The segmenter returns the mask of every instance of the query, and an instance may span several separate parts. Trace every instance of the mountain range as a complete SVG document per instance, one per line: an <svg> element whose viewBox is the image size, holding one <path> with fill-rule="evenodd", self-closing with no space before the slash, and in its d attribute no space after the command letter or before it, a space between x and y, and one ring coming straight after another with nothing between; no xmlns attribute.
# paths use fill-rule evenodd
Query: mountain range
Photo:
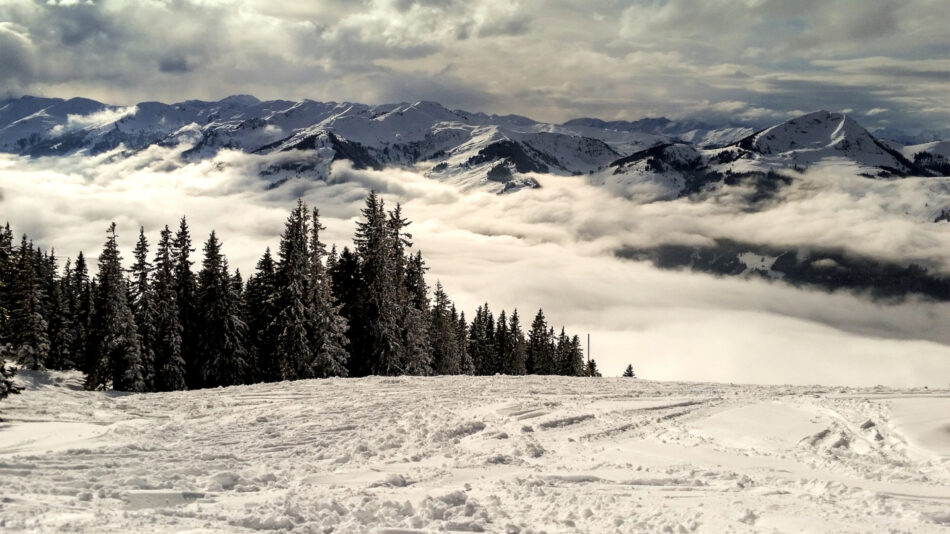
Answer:
<svg viewBox="0 0 950 534"><path fill-rule="evenodd" d="M505 192L539 185L531 174L588 175L590 183L606 186L623 195L635 195L647 186L657 199L689 195L705 187L783 169L802 170L826 160L850 162L863 174L876 177L950 175L948 142L933 142L909 146L879 139L845 114L819 111L759 131L742 124L715 125L697 121L650 118L633 121L607 121L591 118L576 119L552 125L516 115L492 115L450 109L430 101L382 105L286 100L262 101L247 95L236 95L214 102L191 100L173 104L146 102L124 108L82 98L63 99L26 96L0 100L0 151L35 157L102 153L120 148L131 153L152 146L181 147L183 160L192 161L212 157L225 148L263 156L259 174L275 183L298 174L326 180L333 160L350 160L355 168L400 167L418 169L434 179Z"/></svg>
<svg viewBox="0 0 950 534"><path fill-rule="evenodd" d="M172 104L145 102L126 107L107 105L93 100L25 97L0 100L0 151L36 158L116 152L118 157L155 147L173 149L184 163L211 158L228 149L259 156L258 174L273 186L297 176L326 181L334 161L347 160L356 169L409 168L436 180L501 193L540 187L535 175L583 175L589 183L644 203L687 197L698 202L724 188L741 184L747 210L769 201L800 173L817 166L872 179L950 176L950 140L907 145L875 136L847 114L818 110L760 130L743 124L711 124L699 121L650 118L633 121L607 121L585 117L554 125L515 115L493 115L449 109L432 101L380 105L286 100L261 101L252 96L237 95L215 102L193 100ZM826 289L847 289L889 298L913 294L950 301L950 277L917 265L859 256L842 249L783 248L735 239L718 239L699 247L673 243L638 249L621 247L616 256L650 262L662 268L687 268L728 276L755 276ZM924 217L935 222L950 221L950 207L935 201Z"/></svg>

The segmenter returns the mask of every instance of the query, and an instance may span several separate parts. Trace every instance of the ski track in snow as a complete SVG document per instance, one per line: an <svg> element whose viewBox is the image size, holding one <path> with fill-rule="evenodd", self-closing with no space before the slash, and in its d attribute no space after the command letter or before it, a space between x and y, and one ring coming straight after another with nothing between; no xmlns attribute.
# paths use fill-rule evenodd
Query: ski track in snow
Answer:
<svg viewBox="0 0 950 534"><path fill-rule="evenodd" d="M256 531L405 533L443 531L524 533L589 532L949 532L950 523L950 393L846 388L665 383L626 379L580 379L556 377L415 377L315 380L186 392L132 395L82 391L77 373L20 373L27 390L0 403L0 526L4 532L249 532Z"/></svg>

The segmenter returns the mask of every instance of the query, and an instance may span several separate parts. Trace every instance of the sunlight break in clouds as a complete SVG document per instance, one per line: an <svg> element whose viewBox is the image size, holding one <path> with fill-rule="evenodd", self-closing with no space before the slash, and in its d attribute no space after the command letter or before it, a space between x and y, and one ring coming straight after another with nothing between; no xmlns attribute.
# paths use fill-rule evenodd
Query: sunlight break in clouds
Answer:
<svg viewBox="0 0 950 534"><path fill-rule="evenodd" d="M617 374L630 361L644 378L799 383L927 385L950 372L945 352L950 339L942 323L950 305L921 302L885 305L847 294L802 290L757 279L722 279L690 272L660 271L648 264L619 260L613 253L621 246L675 241L695 242L716 237L740 237L770 243L848 243L867 253L917 257L937 265L948 265L947 233L943 226L899 218L927 188L947 188L943 182L832 180L822 174L807 175L784 193L784 202L758 213L742 213L724 197L715 202L632 202L586 184L583 178L536 176L544 187L506 195L464 191L405 170L360 171L338 161L328 182L295 178L273 189L256 174L263 157L225 150L215 158L191 164L177 159L178 150L154 146L126 159L113 156L24 159L5 155L0 164L1 211L19 233L26 232L43 247L55 247L58 257L74 256L81 248L93 259L100 251L109 220L116 220L126 262L141 224L154 246L159 229L187 213L197 246L215 228L233 267L248 275L266 246L275 247L288 210L298 196L322 210L327 242L348 245L365 195L370 188L380 191L391 207L398 200L414 223L410 229L430 268L429 281L441 280L452 298L469 313L485 299L498 311L515 307L527 318L541 305L553 324L592 335L593 354L607 374ZM820 227L837 229L817 235L808 222L823 213ZM825 202L816 205L815 190Z"/></svg>

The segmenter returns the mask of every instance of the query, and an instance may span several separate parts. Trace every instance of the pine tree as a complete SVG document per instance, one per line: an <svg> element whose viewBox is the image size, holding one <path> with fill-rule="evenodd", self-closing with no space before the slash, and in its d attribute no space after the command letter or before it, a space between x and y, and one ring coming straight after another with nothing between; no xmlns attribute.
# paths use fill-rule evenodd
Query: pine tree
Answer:
<svg viewBox="0 0 950 534"><path fill-rule="evenodd" d="M516 308L513 312L509 322L508 333L511 343L510 354L505 363L505 373L512 375L522 375L526 374L526 341L520 323L520 317Z"/></svg>
<svg viewBox="0 0 950 534"><path fill-rule="evenodd" d="M174 286L181 330L181 356L186 365L186 382L189 388L197 388L202 387L202 376L203 372L202 359L197 349L198 322L196 304L197 283L195 275L191 269L193 263L190 259L193 248L189 229L186 218L182 217L173 242L172 256L174 264Z"/></svg>
<svg viewBox="0 0 950 534"><path fill-rule="evenodd" d="M319 222L319 211L314 209L312 213L310 247L310 261L309 308L312 314L310 321L310 335L314 358L312 366L312 376L319 378L348 375L346 365L349 355L346 349L348 341L346 337L347 323L340 313L341 306L334 302L332 291L332 281L323 262L326 255L326 247L320 240L319 232L326 228Z"/></svg>
<svg viewBox="0 0 950 534"><path fill-rule="evenodd" d="M418 252L407 260L403 287L400 291L399 301L402 305L401 327L402 331L402 345L405 351L403 357L405 362L403 366L404 372L411 375L427 375L433 373L433 365L432 344L428 330L430 309L429 310L428 288L424 278L426 268L421 253Z"/></svg>
<svg viewBox="0 0 950 534"><path fill-rule="evenodd" d="M9 344L0 344L0 401L12 394L16 394L20 392L20 389L14 384L13 379L15 375L15 370L7 366L5 356L9 349Z"/></svg>
<svg viewBox="0 0 950 534"><path fill-rule="evenodd" d="M457 330L454 306L450 309L450 302L440 282L437 281L431 312L429 318L429 334L432 351L433 373L441 375L452 375L459 374L461 364L458 351Z"/></svg>
<svg viewBox="0 0 950 534"><path fill-rule="evenodd" d="M167 225L161 232L155 257L151 286L155 304L154 315L154 373L153 388L157 391L173 391L186 389L186 364L182 356L182 346L180 316L177 301L172 233Z"/></svg>
<svg viewBox="0 0 950 534"><path fill-rule="evenodd" d="M43 297L40 283L37 279L37 258L32 245L24 234L17 256L17 268L13 286L14 302L11 321L12 325L12 336L14 356L20 364L35 370L43 367L49 355L49 340L47 334L48 324L43 314Z"/></svg>
<svg viewBox="0 0 950 534"><path fill-rule="evenodd" d="M48 335L50 342L50 349L47 364L47 368L60 370L73 369L75 365L72 353L72 334L71 317L68 311L66 299L63 293L64 286L61 280L53 280L50 286L50 293L48 310Z"/></svg>
<svg viewBox="0 0 950 534"><path fill-rule="evenodd" d="M275 266L269 246L256 265L256 273L248 279L244 297L246 319L248 327L250 380L255 381L273 382L281 379L280 366L275 354L276 340L276 328L274 324L276 313L277 290Z"/></svg>
<svg viewBox="0 0 950 534"><path fill-rule="evenodd" d="M90 323L93 305L92 290L86 260L81 250L77 257L72 274L70 308L72 332L70 337L73 344L72 350L77 368L87 375L91 373L94 367L95 361L88 346L88 330Z"/></svg>
<svg viewBox="0 0 950 534"><path fill-rule="evenodd" d="M144 227L140 227L140 234L133 252L135 262L131 269L132 280L130 304L141 341L141 360L144 386L146 391L155 391L155 353L157 342L156 319L156 306L155 297L150 286L150 279L153 270L152 265L148 260L148 242L144 233Z"/></svg>
<svg viewBox="0 0 950 534"><path fill-rule="evenodd" d="M628 364L628 365L625 369L622 375L624 377L632 378L636 378L636 377L632 364Z"/></svg>
<svg viewBox="0 0 950 534"><path fill-rule="evenodd" d="M362 376L369 373L367 360L363 357L355 357L358 351L362 351L362 337L365 331L365 326L361 316L362 300L362 281L358 257L345 246L338 258L328 264L328 271L332 281L332 286L335 303L340 306L340 314L347 322L348 327L346 333L348 341L346 348L350 356L347 365L349 376Z"/></svg>
<svg viewBox="0 0 950 534"><path fill-rule="evenodd" d="M13 235L8 222L4 227L0 228L0 348L11 341L12 331L10 322L12 310L14 306L13 283L16 276L16 258L13 247Z"/></svg>
<svg viewBox="0 0 950 534"><path fill-rule="evenodd" d="M508 320L505 312L503 309L498 316L497 325L495 328L493 342L494 347L491 373L506 373L512 353L513 347L513 339L508 329Z"/></svg>
<svg viewBox="0 0 950 534"><path fill-rule="evenodd" d="M602 375L597 368L597 365L595 359L590 359L587 364L585 370L585 375L589 377L602 377Z"/></svg>
<svg viewBox="0 0 950 534"><path fill-rule="evenodd" d="M277 271L278 312L275 319L276 339L275 355L280 367L282 380L292 380L313 377L313 355L310 343L309 327L313 312L309 300L308 276L311 268L308 250L308 219L307 208L302 201L298 200L297 206L293 209L285 225L285 229L280 241L279 254L280 261Z"/></svg>
<svg viewBox="0 0 950 534"><path fill-rule="evenodd" d="M585 365L583 351L580 338L575 334L571 339L567 355L568 363L565 370L565 374L568 376L584 376L585 372Z"/></svg>
<svg viewBox="0 0 950 534"><path fill-rule="evenodd" d="M551 352L548 333L548 327L542 310L540 308L532 324L528 337L526 352L526 372L529 374L551 374L553 371L553 358Z"/></svg>
<svg viewBox="0 0 950 534"><path fill-rule="evenodd" d="M572 376L571 345L570 339L567 335L563 325L560 334L556 337L555 346L555 354L556 374L564 376Z"/></svg>
<svg viewBox="0 0 950 534"><path fill-rule="evenodd" d="M244 340L246 326L241 319L238 298L227 265L226 259L221 252L221 245L213 230L203 248L204 256L198 278L197 306L199 331L197 338L197 348L202 357L201 362L201 383L206 387L228 386L243 383L246 376L247 368Z"/></svg>
<svg viewBox="0 0 950 534"><path fill-rule="evenodd" d="M114 222L109 227L107 239L99 259L99 271L97 277L97 291L95 298L94 314L90 333L96 352L99 356L94 371L87 378L87 387L91 389L107 388L110 383L113 389L122 391L139 392L144 390L142 373L140 340L132 313L128 305L127 296L127 283L121 267L121 258L117 245L116 226Z"/></svg>
<svg viewBox="0 0 950 534"><path fill-rule="evenodd" d="M471 375L475 374L475 366L471 356L468 350L468 328L464 312L457 314L454 304L452 310L452 315L456 320L456 337L458 344L459 374Z"/></svg>
<svg viewBox="0 0 950 534"><path fill-rule="evenodd" d="M479 306L468 330L468 354L470 355L474 369L474 374L479 375L486 375L490 373L490 369L491 361L494 350L488 335L488 320L490 313L486 304L483 306Z"/></svg>
<svg viewBox="0 0 950 534"><path fill-rule="evenodd" d="M383 201L373 190L368 196L361 214L364 219L358 223L354 241L359 262L362 282L359 311L350 330L356 332L351 338L352 356L356 361L353 367L362 372L379 375L397 375L403 372L403 358L404 350L399 322L401 305L398 300L397 288L401 286L401 268L402 258L395 258L396 245L393 241L393 231L386 217Z"/></svg>

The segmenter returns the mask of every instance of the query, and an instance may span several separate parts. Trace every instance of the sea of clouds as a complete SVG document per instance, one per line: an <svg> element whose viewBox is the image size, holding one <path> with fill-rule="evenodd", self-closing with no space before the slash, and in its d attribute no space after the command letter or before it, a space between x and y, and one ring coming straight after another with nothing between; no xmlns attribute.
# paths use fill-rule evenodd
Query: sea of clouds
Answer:
<svg viewBox="0 0 950 534"><path fill-rule="evenodd" d="M950 182L946 179L873 180L857 176L842 163L799 176L767 203L750 210L743 188L731 188L698 200L648 202L619 197L578 177L537 175L542 188L501 195L476 189L464 190L408 170L355 170L346 162L335 163L328 181L297 177L275 186L257 173L270 157L225 150L213 158L195 162L182 161L180 149L154 146L136 153L32 159L0 155L0 221L9 220L17 234L27 233L40 247L55 248L58 258L74 257L81 249L93 260L101 248L109 221L118 223L120 244L128 261L141 224L153 245L165 223L174 228L186 213L198 251L212 229L216 230L231 264L247 276L266 247L275 249L288 211L298 197L321 210L326 242L349 245L366 193L375 188L391 206L402 202L416 248L424 252L432 285L438 279L467 315L486 300L495 312L516 307L528 324L540 305L552 323L582 335L591 334L593 355L607 375L617 375L631 362L640 376L649 379L735 382L945 386L949 380L950 305L916 299L882 303L856 294L803 289L755 278L723 278L687 271L666 271L615 256L621 247L647 247L662 243L711 243L717 238L801 248L831 247L903 263L913 262L950 273L950 226L932 223L935 214L950 203Z"/></svg>

